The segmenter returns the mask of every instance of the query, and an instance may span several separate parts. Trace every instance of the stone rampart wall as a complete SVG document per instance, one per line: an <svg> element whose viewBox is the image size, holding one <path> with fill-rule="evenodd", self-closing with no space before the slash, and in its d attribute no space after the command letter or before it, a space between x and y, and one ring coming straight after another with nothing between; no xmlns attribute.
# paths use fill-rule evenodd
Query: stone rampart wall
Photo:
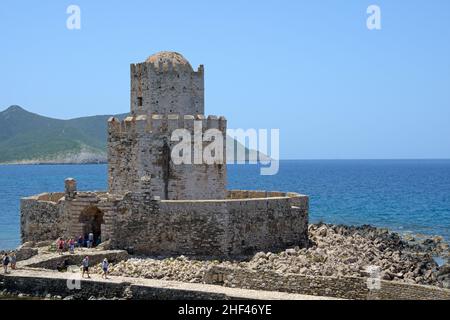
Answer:
<svg viewBox="0 0 450 320"><path fill-rule="evenodd" d="M380 284L379 289L369 290L367 278L351 277L338 277L308 276L296 274L279 273L268 271L254 271L246 269L216 266L209 269L205 276L205 282L211 284L221 284L230 287L259 290L277 291L319 296L326 296L349 299L356 299L360 300L369 299L396 300L450 300L450 290L436 287L402 283L391 281L380 280Z"/></svg>
<svg viewBox="0 0 450 320"><path fill-rule="evenodd" d="M55 200L57 197L52 196L52 194L42 194L40 195L21 199L20 207L21 237L22 243L30 241L41 241L59 238L66 226L62 221L63 209L61 202L47 201L48 200Z"/></svg>
<svg viewBox="0 0 450 320"><path fill-rule="evenodd" d="M302 195L292 196L261 198L216 200L167 200L157 201L142 198L140 194L127 194L120 203L116 220L112 233L113 246L117 248L131 248L137 253L153 255L174 255L179 254L213 256L235 256L251 254L263 250L277 250L296 245L303 247L307 244L308 206L308 198Z"/></svg>
<svg viewBox="0 0 450 320"><path fill-rule="evenodd" d="M240 199L204 200L160 200L149 193L128 193L122 197L92 192L78 192L73 198L63 199L58 202L42 201L36 197L24 198L21 205L22 237L24 241L32 241L53 240L59 237L77 237L83 234L85 230L80 216L87 210L97 208L102 214L101 237L102 241L111 240L111 247L118 249L126 249L138 254L158 255L237 256L251 254L258 251L277 251L292 246L304 247L307 243L308 209L308 197L297 194L272 193L281 196L260 198L263 194L240 191L234 195L246 193L249 197Z"/></svg>

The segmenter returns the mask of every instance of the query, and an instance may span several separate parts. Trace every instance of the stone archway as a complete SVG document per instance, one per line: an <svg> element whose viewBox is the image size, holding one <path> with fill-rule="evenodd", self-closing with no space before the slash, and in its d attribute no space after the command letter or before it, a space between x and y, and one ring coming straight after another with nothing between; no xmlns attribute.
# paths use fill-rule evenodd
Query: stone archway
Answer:
<svg viewBox="0 0 450 320"><path fill-rule="evenodd" d="M104 222L103 216L103 212L95 206L89 206L80 213L79 221L82 225L83 236L87 236L88 234L92 232L94 236L94 245L100 237L101 241L101 227Z"/></svg>

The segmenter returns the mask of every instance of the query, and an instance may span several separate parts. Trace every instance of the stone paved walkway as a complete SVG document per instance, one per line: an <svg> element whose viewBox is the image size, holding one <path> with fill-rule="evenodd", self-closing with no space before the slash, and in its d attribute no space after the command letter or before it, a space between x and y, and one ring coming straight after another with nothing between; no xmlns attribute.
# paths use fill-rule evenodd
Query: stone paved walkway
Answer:
<svg viewBox="0 0 450 320"><path fill-rule="evenodd" d="M252 290L225 287L217 285L211 285L195 283L187 283L174 281L170 281L127 277L111 276L106 280L99 275L93 274L90 279L84 278L85 281L93 281L99 283L127 283L144 286L180 290L204 292L204 293L223 294L231 298L238 299L273 300L335 300L335 298L311 296L305 295L280 292ZM25 267L11 272L7 277L33 277L44 278L67 279L81 279L81 274L66 272L62 273L50 270L27 268Z"/></svg>
<svg viewBox="0 0 450 320"><path fill-rule="evenodd" d="M124 250L102 250L82 248L83 249L76 249L74 254L70 254L69 252L65 252L61 254L57 252L49 252L46 250L40 250L38 254L26 260L18 261L16 265L20 268L24 268L28 266L36 265L53 259L60 259L69 258L73 259L76 258L81 259L87 255L91 258L101 258L105 257L109 258L115 255L127 256Z"/></svg>
<svg viewBox="0 0 450 320"><path fill-rule="evenodd" d="M124 283L155 288L160 288L190 291L225 295L231 298L238 299L273 300L335 300L337 298L312 296L299 294L280 292L231 288L218 285L214 285L152 279L128 277L122 276L109 276L107 280L101 278L101 275L96 274L92 274L90 279L85 278L82 280L96 282L99 284L104 283L115 283L119 284ZM120 254L122 250L114 250L104 251L93 249L84 249L76 249L75 255L65 252L62 256L58 253L45 250L40 250L39 254L27 260L17 262L18 269L6 275L8 277L27 277L63 279L64 280L68 279L72 280L81 279L81 272L58 272L54 270L39 268L33 268L28 266L39 264L43 262L55 259L60 259L64 257L80 257L86 255L93 257L97 256L116 254Z"/></svg>

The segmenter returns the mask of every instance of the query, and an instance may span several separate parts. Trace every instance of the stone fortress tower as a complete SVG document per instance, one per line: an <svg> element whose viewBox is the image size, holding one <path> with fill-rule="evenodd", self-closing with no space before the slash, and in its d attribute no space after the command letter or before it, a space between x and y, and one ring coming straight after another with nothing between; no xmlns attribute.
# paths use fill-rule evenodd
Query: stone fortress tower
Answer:
<svg viewBox="0 0 450 320"><path fill-rule="evenodd" d="M244 255L263 250L277 250L296 245L302 247L307 245L309 198L304 195L290 192L226 190L226 118L204 115L204 69L201 65L196 72L183 56L174 52L161 52L151 56L144 62L131 65L131 114L122 121L112 116L108 121L108 191L78 191L76 179L68 178L65 182L65 192L45 193L21 199L21 236L23 242L30 241L53 240L60 237L78 237L93 233L97 242L108 241L111 248L128 250L137 254L152 255L189 255L222 257ZM173 154L178 141L173 139L173 132L179 128L193 137L188 143L191 147L191 163L175 164ZM212 142L205 138L206 131L212 129L223 136L222 158L209 163L202 160L202 153L194 150L205 149Z"/></svg>
<svg viewBox="0 0 450 320"><path fill-rule="evenodd" d="M149 192L163 199L177 200L188 199L225 199L226 175L226 167L223 161L210 166L201 160L196 163L193 158L190 164L175 165L171 160L172 147L177 143L171 141L171 135L174 130L181 128L189 130L193 138L195 125L199 126L200 133L212 128L220 130L223 135L223 159L226 159L226 121L225 117L204 116L204 69L201 65L196 73L181 54L173 52L161 52L149 57L145 62L131 65L131 115L121 123L115 118L109 119L108 134L109 192L123 194L130 191ZM194 142L192 138L192 158L194 155ZM206 143L201 143L201 151Z"/></svg>
<svg viewBox="0 0 450 320"><path fill-rule="evenodd" d="M196 72L194 71L190 64L181 54L174 52L161 52L150 56L144 63L131 64L130 68L131 76L131 115L171 114L190 115L204 115L204 68L201 64Z"/></svg>

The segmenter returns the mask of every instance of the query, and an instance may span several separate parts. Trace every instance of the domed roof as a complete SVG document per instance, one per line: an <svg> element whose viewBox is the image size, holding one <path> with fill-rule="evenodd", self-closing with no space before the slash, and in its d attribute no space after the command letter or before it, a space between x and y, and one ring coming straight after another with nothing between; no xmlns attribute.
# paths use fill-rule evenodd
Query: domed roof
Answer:
<svg viewBox="0 0 450 320"><path fill-rule="evenodd" d="M169 61L173 65L175 69L186 70L193 71L193 70L189 62L180 54L176 52L163 51L155 54L149 57L145 62L150 63L158 67L162 63L163 70L168 70Z"/></svg>

